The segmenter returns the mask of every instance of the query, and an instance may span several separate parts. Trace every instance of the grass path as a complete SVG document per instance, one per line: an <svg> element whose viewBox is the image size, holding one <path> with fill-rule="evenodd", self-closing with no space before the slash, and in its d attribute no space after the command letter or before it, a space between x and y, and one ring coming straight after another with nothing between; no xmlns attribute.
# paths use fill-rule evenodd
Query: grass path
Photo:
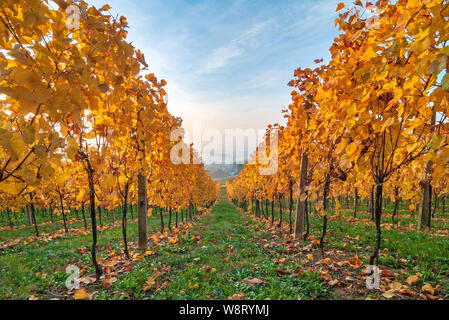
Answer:
<svg viewBox="0 0 449 320"><path fill-rule="evenodd" d="M170 246L163 246L156 248L156 254L134 266L133 270L120 276L111 288L96 295L96 299L118 299L122 298L147 299L226 299L232 297L250 299L284 299L329 298L330 294L323 284L318 274L314 272L302 271L297 261L285 261L281 264L278 259L285 247L278 247L274 250L264 247L265 240L272 235L267 232L254 233L254 221L240 213L224 196L224 190L218 202L210 214L204 217L193 226L184 237L180 238L178 247ZM152 290L142 290L149 276L157 280ZM252 285L251 281L263 283Z"/></svg>

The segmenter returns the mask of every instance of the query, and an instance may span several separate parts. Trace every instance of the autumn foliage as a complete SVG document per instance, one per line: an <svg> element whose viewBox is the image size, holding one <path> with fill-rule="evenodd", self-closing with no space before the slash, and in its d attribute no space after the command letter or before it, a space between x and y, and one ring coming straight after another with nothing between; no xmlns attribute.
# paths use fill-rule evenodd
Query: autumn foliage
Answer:
<svg viewBox="0 0 449 320"><path fill-rule="evenodd" d="M339 214L338 197L350 193L356 199L370 199L373 216L376 226L376 241L370 261L372 265L378 256L381 239L382 201L386 198L409 201L409 209L420 209L419 224L421 228L430 227L430 198L447 193L449 150L448 121L449 109L449 62L448 31L449 3L438 0L415 0L391 2L382 0L376 3L377 11L375 16L369 16L368 8L373 4L355 1L355 7L344 10L344 3L338 5L339 17L334 21L340 32L330 48L331 58L327 65L316 59L317 68L297 69L289 85L294 89L291 94L292 102L284 113L288 121L285 127L277 125L267 130L277 130L279 134L278 174L267 176L259 174L260 165L248 164L234 181L227 183L228 196L237 204L259 216L262 203L290 199L289 210L291 219L293 202L313 201L323 220L321 248L325 239L329 197L337 200L335 214ZM296 221L305 217L298 208ZM304 192L297 191L300 184L305 184ZM304 165L307 170L302 176L299 171Z"/></svg>
<svg viewBox="0 0 449 320"><path fill-rule="evenodd" d="M33 218L36 208L49 208L52 213L63 215L65 229L67 233L66 211L72 209L90 212L95 252L97 211L101 220L101 210L112 210L118 207L123 210L123 226L126 246L126 212L129 205L137 203L137 176L144 176L147 182L146 203L149 215L154 208L163 208L176 213L188 208L190 213L212 205L217 197L217 187L202 165L174 165L170 158L170 151L175 144L183 141L170 141L170 132L181 128L182 120L171 115L167 109L166 81L158 79L150 70L143 53L127 41L127 21L125 17L115 18L108 13L109 5L98 9L82 1L56 0L57 8L47 0L8 0L2 2L0 13L0 135L0 206L8 212L29 212ZM68 28L67 13L69 6L76 6L80 14L78 26ZM191 157L199 158L196 152L191 148ZM98 277L102 269L96 264ZM35 222L36 237L40 235ZM94 265L96 260L93 252Z"/></svg>

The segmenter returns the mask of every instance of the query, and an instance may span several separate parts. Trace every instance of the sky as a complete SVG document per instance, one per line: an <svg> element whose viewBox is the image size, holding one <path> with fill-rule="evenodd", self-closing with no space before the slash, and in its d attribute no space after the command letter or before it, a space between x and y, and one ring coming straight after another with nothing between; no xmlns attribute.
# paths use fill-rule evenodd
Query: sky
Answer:
<svg viewBox="0 0 449 320"><path fill-rule="evenodd" d="M219 148L222 142L217 140L213 141L214 131L222 132L226 129L245 129L264 130L268 124L284 123L282 112L290 103L292 89L286 85L293 77L294 70L299 67L314 67L314 59L330 60L329 49L338 32L334 25L337 3L343 0L300 0L296 1L236 0L185 0L86 0L98 8L107 3L113 8L109 11L114 15L124 15L129 23L128 40L144 53L151 72L167 81L168 107L172 114L183 118L183 126L187 132L186 140L194 141L196 148L202 152L206 144ZM242 150L237 150L236 155L229 148L221 152L228 160L233 158L240 162L245 156ZM201 148L198 135L193 136L194 128L207 136L207 129L212 140L204 141ZM203 153L203 159L217 158L217 150L213 156ZM256 148L255 143L248 148L250 153Z"/></svg>

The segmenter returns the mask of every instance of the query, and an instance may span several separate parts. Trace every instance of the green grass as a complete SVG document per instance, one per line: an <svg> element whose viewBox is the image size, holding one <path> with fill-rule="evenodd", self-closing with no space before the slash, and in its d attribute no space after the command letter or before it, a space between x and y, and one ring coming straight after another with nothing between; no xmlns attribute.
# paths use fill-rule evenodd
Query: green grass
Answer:
<svg viewBox="0 0 449 320"><path fill-rule="evenodd" d="M41 240L28 244L19 244L5 250L0 250L0 299L26 299L32 295L42 295L60 287L64 287L68 276L65 271L66 267L71 264L80 263L87 266L91 265L90 255L81 253L80 248L89 253L93 237L89 234L76 236L68 234L59 239L49 241ZM121 226L114 226L98 232L99 256L105 256L105 249L121 251L123 247ZM128 240L134 242L137 238L137 225L129 222L128 229ZM159 216L153 215L148 221L151 232L156 232L159 228ZM23 229L8 230L17 232L16 236L28 237L34 235L34 229L29 230ZM78 222L71 225L69 229L84 226L84 222ZM110 217L104 217L103 224L111 223ZM61 226L54 226L49 231L59 230ZM93 268L89 267L87 272L93 272ZM36 273L47 274L45 278ZM116 216L116 220L121 218Z"/></svg>
<svg viewBox="0 0 449 320"><path fill-rule="evenodd" d="M9 228L9 224L5 217L0 221L0 227L6 227L0 231L0 242L21 237L35 236L35 232L34 225L28 225L26 215L22 213L11 214L13 225L13 229ZM52 233L64 229L63 218L61 215L54 215L53 222L52 224L49 214L44 215L41 210L37 209L36 212L36 216L39 233ZM81 212L80 211L77 218L76 214L72 211L66 215L68 230L84 227L84 224ZM102 223L106 225L112 223L112 217L110 213L108 214L102 213ZM86 210L85 215L88 227L90 222L89 211L87 207ZM121 213L117 212L115 214L115 221L120 221L121 217ZM135 205L132 209L134 219L137 215ZM130 209L128 212L128 219L132 218ZM99 221L97 217L97 223L99 226Z"/></svg>
<svg viewBox="0 0 449 320"><path fill-rule="evenodd" d="M99 292L92 298L100 299L225 299L235 294L244 294L247 299L288 299L331 298L330 292L323 284L317 273L305 271L299 276L278 274L277 270L280 266L275 261L279 257L279 253L266 249L255 240L252 220L238 212L223 196L209 215L194 223L185 235L179 235L179 245L163 245L152 248L156 253L135 264L131 271L118 275L118 279L108 290L98 284L94 290ZM39 297L51 298L50 292L60 292L64 286L67 275L64 271L68 264L77 263L86 267L91 265L89 254L81 253L79 248L87 249L91 242L90 235L55 240L45 244L17 246L0 254L0 299L25 299L32 295ZM121 231L119 226L102 231L99 238L100 258L112 250L121 251ZM170 271L157 279L159 284L165 284L157 289L144 292L143 287L148 277L167 266ZM258 278L267 284L252 286L244 282L244 278ZM289 270L298 270L298 261L290 262L283 263L282 268ZM129 237L132 242L137 238L136 226L132 224L129 228ZM151 235L158 227L158 219L153 216L150 220ZM204 264L216 269L216 273L205 269ZM191 237L201 235L201 242L196 241ZM93 268L87 267L87 273L93 273ZM260 233L261 237L269 237L268 233ZM232 255L228 254L232 247ZM229 256L228 262L223 260Z"/></svg>
<svg viewBox="0 0 449 320"><path fill-rule="evenodd" d="M276 271L280 266L275 261L279 255L271 252L254 241L254 235L253 226L248 217L241 215L226 199L221 198L210 214L205 217L190 230L187 235L181 239L179 249L172 246L164 246L157 249L157 254L137 264L132 271L121 276L111 289L100 294L95 298L102 299L122 299L126 298L145 299L225 299L235 294L244 294L247 299L293 299L330 298L330 291L325 288L318 274L313 272L304 272L299 278L291 275L281 275ZM165 265L170 268L170 272L158 280L160 284L164 282L166 287L146 292L142 290L147 277L155 275L154 269L160 270ZM258 278L267 284L252 286L244 282L245 278ZM298 264L289 262L282 265L284 269L298 270ZM201 234L201 242L197 243L192 240L192 236ZM203 269L204 265L214 268L216 272ZM225 262L231 247L233 248L229 260Z"/></svg>
<svg viewBox="0 0 449 320"><path fill-rule="evenodd" d="M293 258L285 244L277 241L276 245L267 248L263 245L272 242L275 235L262 224L255 224L249 214L242 214L224 198L224 184L222 184L221 198L209 214L199 219L185 232L178 233L178 243L153 247L154 255L145 256L144 260L134 263L131 271L118 274L116 282L106 289L100 284L88 287L88 292L95 292L93 299L226 299L235 294L243 294L246 299L339 299L338 294L322 282L318 271L309 271L304 266L304 258ZM52 298L52 292L60 293L64 291L67 275L64 269L72 263L87 268L86 274L94 273L89 254L91 234L76 236L69 234L49 242L44 239L28 244L21 243L4 250L0 250L0 299L26 299L32 295L42 298ZM397 270L404 278L411 274L422 273L421 283L428 282L434 286L442 285L442 296L449 297L449 240L446 235L439 237L437 232L421 232L404 228L416 222L417 216L411 216L405 206L400 209L399 224L405 229L385 228L391 221L392 203L385 207L382 248L379 262L381 267ZM374 243L375 229L366 210L365 204L361 204L356 222L347 220L352 214L352 209L347 207L339 219L330 218L324 250L340 249L350 256L359 255L366 265ZM123 247L121 229L118 225L99 232L99 257L104 259L113 251L120 253ZM18 238L27 239L35 233L31 226L17 229L0 231L0 241L8 241ZM316 239L321 235L321 216L310 213L310 236ZM449 226L449 217L437 211L437 219L433 221L433 230L447 230ZM159 228L159 215L149 217L149 235L157 233ZM134 220L128 227L129 240L134 243L137 239L137 227ZM40 226L41 231L54 232L63 228L61 222L57 224ZM156 286L148 291L142 290L149 276L156 278ZM246 284L244 278L257 278L266 283L253 286ZM83 226L83 221L74 221L69 228L79 228ZM103 224L111 224L110 216L104 215ZM284 209L284 223L287 223L288 213ZM275 210L275 218L279 219L279 211ZM193 236L200 236L201 241L196 241ZM280 268L291 273L278 272ZM334 216L331 208L329 216ZM117 213L116 220L121 218Z"/></svg>
<svg viewBox="0 0 449 320"><path fill-rule="evenodd" d="M438 284L443 287L443 296L449 297L449 238L445 235L438 235L437 230L449 230L449 215L438 210L432 222L432 231L416 231L417 214L412 215L405 206L400 208L398 225L404 227L414 225L412 229L398 229L393 226L391 219L391 214L393 210L393 204L391 203L383 209L381 253L379 259L379 266L404 271L404 277L418 273L422 273L421 282L428 282L434 286ZM367 212L366 204L362 204L358 208L357 220L349 222L347 219L353 215L353 208L343 208L342 216L338 219L332 218L328 221L327 234L325 240L325 250L337 249L360 256L364 263L367 264L374 245L376 232L374 223L368 221L372 217ZM312 212L309 217L310 229L310 235L316 239L321 238L322 218ZM283 210L284 222L288 223L288 211ZM275 208L275 220L279 219L279 210ZM332 217L335 211L331 208L328 215ZM269 219L271 222L271 209L269 205ZM392 226L387 230L386 226Z"/></svg>

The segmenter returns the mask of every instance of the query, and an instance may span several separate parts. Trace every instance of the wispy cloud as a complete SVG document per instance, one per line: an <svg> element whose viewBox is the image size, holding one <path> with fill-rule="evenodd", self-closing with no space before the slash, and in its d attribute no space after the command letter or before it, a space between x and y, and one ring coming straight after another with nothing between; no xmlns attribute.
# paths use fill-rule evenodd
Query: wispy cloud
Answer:
<svg viewBox="0 0 449 320"><path fill-rule="evenodd" d="M233 40L233 42L240 44L244 43L249 40L255 37L261 33L272 24L275 19L276 18L272 18L269 20L265 21L254 24L251 28L241 34L240 36Z"/></svg>
<svg viewBox="0 0 449 320"><path fill-rule="evenodd" d="M228 45L220 47L214 50L205 60L205 62L202 68L200 68L197 74L200 75L211 73L215 71L228 65L231 60L242 55L246 52L247 47L258 45L254 41L257 37L260 34L275 20L270 18L270 20L257 23L237 37L230 41Z"/></svg>
<svg viewBox="0 0 449 320"><path fill-rule="evenodd" d="M211 73L218 69L226 66L229 62L232 59L239 56L244 53L243 49L234 44L232 44L227 46L218 48L213 51L211 55L207 58L206 63L198 72L197 74L201 75L204 74Z"/></svg>

